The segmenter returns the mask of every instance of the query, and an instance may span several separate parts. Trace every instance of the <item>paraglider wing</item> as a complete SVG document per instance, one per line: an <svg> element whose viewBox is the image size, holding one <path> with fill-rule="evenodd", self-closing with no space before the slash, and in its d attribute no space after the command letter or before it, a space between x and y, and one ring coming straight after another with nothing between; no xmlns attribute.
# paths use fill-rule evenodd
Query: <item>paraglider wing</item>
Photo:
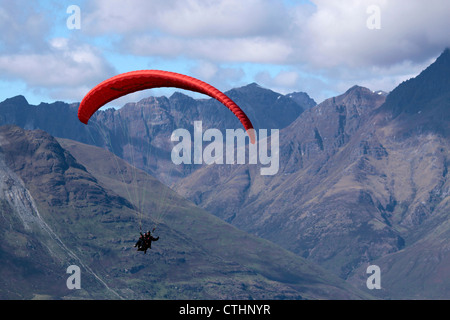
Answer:
<svg viewBox="0 0 450 320"><path fill-rule="evenodd" d="M92 89L83 99L78 110L78 118L82 123L87 124L91 116L100 108L107 103L130 93L146 89L165 87L173 87L202 93L214 98L223 104L235 114L242 124L250 137L251 143L255 143L255 135L252 123L244 112L240 108L237 104L233 102L230 98L220 91L212 86L198 79L185 75L166 71L156 70L141 70L124 73L113 77L102 82Z"/></svg>

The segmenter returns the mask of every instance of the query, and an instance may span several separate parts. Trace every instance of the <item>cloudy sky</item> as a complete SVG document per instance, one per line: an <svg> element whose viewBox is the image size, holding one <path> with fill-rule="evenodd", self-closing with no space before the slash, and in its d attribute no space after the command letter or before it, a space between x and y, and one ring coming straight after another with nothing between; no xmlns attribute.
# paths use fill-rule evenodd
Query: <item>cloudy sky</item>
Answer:
<svg viewBox="0 0 450 320"><path fill-rule="evenodd" d="M401 82L414 76L435 60L446 47L450 47L450 0L192 0L115 0L63 1L59 0L25 1L0 0L0 101L22 93L31 104L56 101L79 102L94 85L118 73L143 69L158 69L187 74L208 82L223 91L255 82L262 86L284 94L296 91L305 91L317 102L342 93L355 84L374 90L390 91ZM121 99L117 107L128 101L136 101L146 96L172 93L161 89L141 92Z"/></svg>

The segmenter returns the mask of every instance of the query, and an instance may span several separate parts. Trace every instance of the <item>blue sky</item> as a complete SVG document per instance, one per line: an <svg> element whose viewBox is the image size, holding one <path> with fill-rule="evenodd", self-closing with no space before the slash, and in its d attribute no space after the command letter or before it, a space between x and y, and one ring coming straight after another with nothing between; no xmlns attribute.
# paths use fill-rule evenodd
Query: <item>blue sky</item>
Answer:
<svg viewBox="0 0 450 320"><path fill-rule="evenodd" d="M450 0L310 0L279 0L162 0L20 1L0 1L0 101L22 93L31 104L57 101L78 102L96 84L118 73L142 69L158 69L187 74L208 82L223 91L255 82L262 86L284 94L296 91L305 91L318 102L342 93L355 84L361 85L373 90L391 90L400 83L416 75L434 60L450 43L448 32L450 28ZM119 107L129 101L135 101L150 95L170 95L173 90L159 89L132 94L110 104ZM75 4L80 10L80 29L69 29L66 22L73 14L66 9ZM369 22L378 22L378 28L369 28Z"/></svg>

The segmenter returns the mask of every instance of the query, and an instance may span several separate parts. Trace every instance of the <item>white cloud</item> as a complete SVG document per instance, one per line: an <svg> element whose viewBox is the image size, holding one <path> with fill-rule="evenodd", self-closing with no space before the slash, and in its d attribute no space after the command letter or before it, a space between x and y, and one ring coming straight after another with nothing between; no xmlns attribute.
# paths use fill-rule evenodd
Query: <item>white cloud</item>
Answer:
<svg viewBox="0 0 450 320"><path fill-rule="evenodd" d="M290 71L283 70L272 76L269 72L265 71L260 71L262 72L257 73L255 77L257 82L263 86L271 89L278 92L286 94L296 90L300 86L301 78L299 72L288 70Z"/></svg>
<svg viewBox="0 0 450 320"><path fill-rule="evenodd" d="M92 5L91 12L86 13L84 32L100 35L118 33L122 35L118 48L124 53L130 53L143 56L155 56L171 58L180 56L195 59L205 59L217 62L275 62L282 63L292 52L289 44L285 42L285 35L290 24L285 22L290 16L281 3L267 0L248 0L244 1L234 0L173 0L165 2L136 0L128 2L99 0Z"/></svg>
<svg viewBox="0 0 450 320"><path fill-rule="evenodd" d="M450 10L450 2L446 0L432 0L425 2L421 0L348 0L342 1L312 0L315 6L302 4L283 7L282 2L263 0L223 0L219 1L191 0L150 1L138 0L126 2L120 1L98 0L87 14L88 29L98 34L116 32L123 36L118 43L120 51L137 55L168 58L182 57L220 63L227 62L262 63L282 65L305 66L304 71L316 72L321 69L341 67L353 68L392 67L408 59L419 64L441 52L450 42L448 35L450 24L447 14ZM371 5L380 8L381 30L371 30L366 26L371 14L367 10Z"/></svg>
<svg viewBox="0 0 450 320"><path fill-rule="evenodd" d="M358 0L336 1L314 0L317 10L308 20L298 40L308 44L305 48L305 53L302 58L313 63L319 67L347 66L352 67L390 66L403 62L406 59L419 63L442 51L445 47L450 45L450 39L447 34L450 29L450 20L447 15L450 10L450 2L443 0L432 0L428 1L414 0ZM378 6L380 10L381 29L370 30L367 26L367 20L371 16L367 12L367 8L372 5Z"/></svg>
<svg viewBox="0 0 450 320"><path fill-rule="evenodd" d="M122 42L121 47L124 52L131 52L136 55L143 56L156 56L169 58L182 57L193 59L203 59L216 62L268 63L284 63L292 53L292 49L283 40L261 37L239 38L218 38L194 39L174 37L166 37L142 35L128 37Z"/></svg>
<svg viewBox="0 0 450 320"><path fill-rule="evenodd" d="M207 80L205 81L209 81L213 79L218 76L219 71L219 67L215 64L206 61L199 64L199 65L192 69L192 70L195 74L201 78Z"/></svg>
<svg viewBox="0 0 450 320"><path fill-rule="evenodd" d="M165 1L153 0L132 0L128 1L112 0L98 0L91 4L85 18L87 32L95 34L112 33L131 34L144 32L145 33L157 31L167 36L190 37L232 37L255 36L263 34L274 34L284 27L283 16L285 12L283 6L277 2L262 0L169 0Z"/></svg>
<svg viewBox="0 0 450 320"><path fill-rule="evenodd" d="M3 79L7 78L15 80L19 79L26 82L28 87L32 89L39 88L49 90L51 97L55 92L60 93L64 92L64 98L75 99L80 99L84 96L80 95L81 92L87 93L86 88L93 85L109 76L113 75L113 70L103 59L100 53L94 48L86 44L76 44L64 38L55 38L50 41L48 50L37 53L28 53L8 54L0 55L0 71Z"/></svg>
<svg viewBox="0 0 450 320"><path fill-rule="evenodd" d="M90 87L114 74L114 70L105 59L101 50L85 42L75 33L67 37L52 37L51 35L57 27L66 29L65 19L67 18L66 7L58 5L59 15L51 10L50 3L33 3L14 1L6 1L0 0L0 27L2 31L0 35L0 81L4 82L9 81L13 84L24 87L34 95L40 95L57 99L81 100Z"/></svg>
<svg viewBox="0 0 450 320"><path fill-rule="evenodd" d="M142 0L126 1L98 0L86 14L86 25L85 32L97 34L120 33L123 37L122 50L142 55L172 56L184 56L220 62L239 61L259 63L293 64L306 63L325 68L341 65L353 67L396 64L408 56L415 61L422 61L450 44L447 32L450 28L450 20L447 16L450 11L450 2L446 0L391 0L349 0L341 1L313 0L315 8L310 5L283 7L281 2L262 0L220 0L194 0L146 1ZM366 26L371 14L366 11L372 5L380 8L381 30L371 30Z"/></svg>
<svg viewBox="0 0 450 320"><path fill-rule="evenodd" d="M31 51L45 48L45 43L42 42L42 38L45 36L49 29L49 25L43 14L36 12L29 6L21 4L15 1L0 0L0 53L11 53L19 51Z"/></svg>
<svg viewBox="0 0 450 320"><path fill-rule="evenodd" d="M196 56L206 59L222 62L240 62L263 63L284 63L291 53L292 53L291 48L282 41L275 39L263 37L253 37L249 38L217 39L208 39L201 41L194 41L194 46L190 46L191 52Z"/></svg>
<svg viewBox="0 0 450 320"><path fill-rule="evenodd" d="M190 70L193 76L203 80L214 86L222 91L225 91L231 89L237 85L235 84L244 84L242 82L245 75L244 71L238 67L223 67L217 64L211 62L205 61L200 61L197 65Z"/></svg>

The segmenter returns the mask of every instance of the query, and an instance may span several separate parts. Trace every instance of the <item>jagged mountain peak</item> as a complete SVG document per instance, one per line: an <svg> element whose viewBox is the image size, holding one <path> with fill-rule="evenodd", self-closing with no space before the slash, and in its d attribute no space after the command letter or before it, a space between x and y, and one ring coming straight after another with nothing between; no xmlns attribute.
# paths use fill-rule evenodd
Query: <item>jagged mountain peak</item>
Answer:
<svg viewBox="0 0 450 320"><path fill-rule="evenodd" d="M175 91L169 98L170 101L175 100L187 101L191 101L195 100L194 98L190 96L179 91Z"/></svg>
<svg viewBox="0 0 450 320"><path fill-rule="evenodd" d="M12 105L19 105L24 106L29 105L29 104L26 98L22 95L18 95L10 98L5 99L3 102L0 102L5 105L9 104Z"/></svg>
<svg viewBox="0 0 450 320"><path fill-rule="evenodd" d="M279 94L267 88L263 87L257 83L256 82L252 82L252 83L239 87L233 88L227 91L226 94L232 97L233 96L239 95L256 94L275 94L279 95Z"/></svg>
<svg viewBox="0 0 450 320"><path fill-rule="evenodd" d="M429 103L437 98L450 95L450 49L446 48L443 52L431 65L421 72L418 76L403 82L388 95L385 104L382 109L384 111L392 111L393 118L404 112L410 114L421 112L428 112L433 110L437 104Z"/></svg>
<svg viewBox="0 0 450 320"><path fill-rule="evenodd" d="M357 85L355 85L350 88L343 94L338 97L340 97L344 98L353 97L363 99L372 99L376 96L384 95L379 93L381 92L379 91L374 91L369 89L369 88Z"/></svg>
<svg viewBox="0 0 450 320"><path fill-rule="evenodd" d="M362 93L370 94L373 93L372 91L365 87L359 86L360 85L355 85L353 86L347 90L345 94Z"/></svg>
<svg viewBox="0 0 450 320"><path fill-rule="evenodd" d="M262 86L255 82L253 82L249 84L235 89L243 89L241 88L253 89L257 88L258 89L267 89L263 87Z"/></svg>
<svg viewBox="0 0 450 320"><path fill-rule="evenodd" d="M350 88L344 93L338 96L327 99L317 106L323 108L342 108L342 106L355 106L358 110L367 109L373 110L377 108L385 101L385 95L380 95L367 88L357 85L355 85Z"/></svg>
<svg viewBox="0 0 450 320"><path fill-rule="evenodd" d="M286 95L286 96L292 99L302 106L305 110L313 107L317 105L316 101L309 96L306 92L293 92Z"/></svg>

